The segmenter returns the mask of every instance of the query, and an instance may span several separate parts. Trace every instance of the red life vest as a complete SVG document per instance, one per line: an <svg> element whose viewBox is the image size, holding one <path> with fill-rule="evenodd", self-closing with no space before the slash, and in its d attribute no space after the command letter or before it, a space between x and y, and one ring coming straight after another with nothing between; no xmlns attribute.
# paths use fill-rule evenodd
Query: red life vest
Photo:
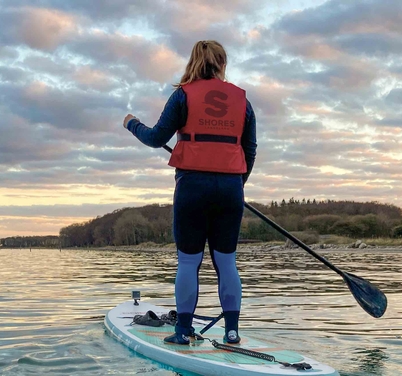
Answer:
<svg viewBox="0 0 402 376"><path fill-rule="evenodd" d="M216 79L198 80L182 86L187 98L188 115L186 125L177 132L177 140L168 165L182 169L215 172L244 174L247 170L244 152L241 143L241 137L244 129L246 106L246 98L245 91L232 84Z"/></svg>

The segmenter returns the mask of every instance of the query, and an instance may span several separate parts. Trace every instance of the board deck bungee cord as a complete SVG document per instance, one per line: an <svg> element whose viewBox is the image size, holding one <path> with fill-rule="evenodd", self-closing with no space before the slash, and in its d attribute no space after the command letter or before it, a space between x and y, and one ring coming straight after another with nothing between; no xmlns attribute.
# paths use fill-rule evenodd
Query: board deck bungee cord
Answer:
<svg viewBox="0 0 402 376"><path fill-rule="evenodd" d="M134 351L150 359L171 367L174 370L183 370L206 376L299 376L303 375L314 376L339 376L338 372L329 366L295 352L280 348L274 344L253 338L241 332L241 343L237 345L225 345L221 342L224 335L224 328L215 324L202 335L205 341L197 341L191 345L180 345L165 343L163 339L174 332L174 326L167 324L156 327L132 323L134 316L143 315L150 311L160 317L169 313L168 308L156 306L148 302L140 301L140 293L136 290L133 294L134 300L124 302L109 311L106 315L104 320L107 331L118 340ZM196 333L200 333L210 322L198 319L194 319L193 323ZM238 352L229 351L225 348L233 349ZM216 348L216 343L223 346Z"/></svg>

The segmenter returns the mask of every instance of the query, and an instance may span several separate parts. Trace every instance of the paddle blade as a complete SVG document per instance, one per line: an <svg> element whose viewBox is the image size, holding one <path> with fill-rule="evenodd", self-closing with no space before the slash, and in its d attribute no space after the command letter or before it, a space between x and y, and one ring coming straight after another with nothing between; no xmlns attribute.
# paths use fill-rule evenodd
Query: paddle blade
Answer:
<svg viewBox="0 0 402 376"><path fill-rule="evenodd" d="M344 280L347 284L351 292L359 304L367 313L376 318L382 317L386 310L387 306L387 299L384 293L375 286L369 282L362 278L352 274L344 272L342 276Z"/></svg>

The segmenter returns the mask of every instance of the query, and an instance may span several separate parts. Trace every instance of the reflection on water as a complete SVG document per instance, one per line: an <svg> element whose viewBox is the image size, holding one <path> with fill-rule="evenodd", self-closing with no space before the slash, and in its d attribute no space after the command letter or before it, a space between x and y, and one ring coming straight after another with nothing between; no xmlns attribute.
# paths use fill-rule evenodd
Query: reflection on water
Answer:
<svg viewBox="0 0 402 376"><path fill-rule="evenodd" d="M174 280L176 268L176 256L174 251L144 252L129 252L81 250L2 250L0 252L0 374L5 376L54 374L95 375L106 374L125 375L129 374L174 375L161 365L139 356L105 334L103 324L103 317L108 310L122 301L130 299L130 291L134 288L141 289L143 298L174 308ZM383 318L375 319L365 313L358 305L340 277L303 251L262 251L238 252L238 264L243 284L243 297L241 327L257 338L267 338L281 346L312 356L337 368L343 376L402 376L402 323L401 274L402 254L382 251L326 252L321 253L341 269L365 278L377 285L388 295L389 307ZM219 309L215 273L209 256L206 252L200 275L201 288L197 314L219 315Z"/></svg>
<svg viewBox="0 0 402 376"><path fill-rule="evenodd" d="M354 360L359 364L362 371L368 374L372 374L381 375L381 371L385 368L385 364L388 359L387 354L382 349L376 348L372 349L356 348L354 353L356 357L351 359Z"/></svg>

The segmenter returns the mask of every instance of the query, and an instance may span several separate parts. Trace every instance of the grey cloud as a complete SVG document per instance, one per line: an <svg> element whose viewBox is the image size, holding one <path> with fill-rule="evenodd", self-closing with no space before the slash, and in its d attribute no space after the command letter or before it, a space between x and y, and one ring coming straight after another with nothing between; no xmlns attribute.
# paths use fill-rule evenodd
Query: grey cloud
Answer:
<svg viewBox="0 0 402 376"><path fill-rule="evenodd" d="M0 82L17 83L23 83L26 79L28 75L23 69L5 66L0 66Z"/></svg>
<svg viewBox="0 0 402 376"><path fill-rule="evenodd" d="M135 78L137 81L152 80L159 82L165 82L174 74L182 64L177 54L177 56L172 52L155 43L138 36L127 37L117 34L96 33L98 34L88 34L77 39L69 45L69 49L74 53L94 60L103 65L113 65L124 64L130 66L135 72Z"/></svg>
<svg viewBox="0 0 402 376"><path fill-rule="evenodd" d="M123 148L111 150L105 149L100 145L95 150L87 145L82 144L79 150L76 145L67 143L47 143L38 144L23 144L4 150L0 153L0 182L2 187L14 187L18 186L22 188L31 189L30 184L35 185L37 189L43 184L55 185L66 184L98 184L128 187L160 188L164 189L172 184L172 177L164 173L153 178L151 183L148 179L152 176L151 171L157 173L164 170L172 172L171 168L167 165L168 157L167 153L162 149L151 150L139 145L135 149Z"/></svg>
<svg viewBox="0 0 402 376"><path fill-rule="evenodd" d="M206 29L185 32L182 30L177 30L173 24L171 29L169 31L170 37L169 43L178 53L186 58L188 58L195 43L200 40L216 40L222 44L227 52L229 65L236 62L238 58L237 56L239 52L246 43L246 38L241 34L236 26L230 23L229 24L225 24L211 25Z"/></svg>
<svg viewBox="0 0 402 376"><path fill-rule="evenodd" d="M25 56L24 60L14 62L14 65L25 72L26 76L31 80L35 77L60 85L64 86L64 91L77 89L92 92L99 91L107 93L110 92L122 94L128 91L129 87L129 82L137 82L135 73L131 67L126 65L108 64L101 63L97 64L91 63L87 61L74 63L71 60L70 52L61 51L50 54L43 53L30 54L30 50L24 49ZM148 84L149 88L153 84Z"/></svg>
<svg viewBox="0 0 402 376"><path fill-rule="evenodd" d="M397 118L383 118L385 119L375 121L375 124L381 126L397 127L402 128L402 114Z"/></svg>
<svg viewBox="0 0 402 376"><path fill-rule="evenodd" d="M0 58L4 61L6 61L8 59L16 59L19 55L18 51L9 46L1 46L0 44Z"/></svg>
<svg viewBox="0 0 402 376"><path fill-rule="evenodd" d="M54 77L59 79L64 78L65 75L70 75L74 72L75 68L71 61L64 57L64 59L55 53L50 55L45 54L41 55L36 54L32 55L25 51L27 53L24 59L21 63L16 63L23 69L27 69L32 72L54 76Z"/></svg>
<svg viewBox="0 0 402 376"><path fill-rule="evenodd" d="M79 131L94 132L106 131L110 128L110 124L116 121L118 114L121 114L126 106L123 99L111 95L87 92L72 89L65 91L47 86L37 82L33 82L27 86L7 85L1 85L0 90L9 93L6 100L10 110L17 114L24 117L31 123L40 123L51 124L57 127Z"/></svg>
<svg viewBox="0 0 402 376"><path fill-rule="evenodd" d="M290 140L297 139L301 137L305 139L309 139L312 137L318 137L321 132L325 130L325 129L321 122L317 121L306 122L296 121L291 121L284 124L273 124L269 126L269 130L267 133L270 137L285 140Z"/></svg>
<svg viewBox="0 0 402 376"><path fill-rule="evenodd" d="M285 60L283 56L271 54L262 51L254 54L255 56L236 65L239 69L243 69L249 71L253 71L264 74L268 76L276 79L284 83L290 83L293 81L298 81L309 80L310 75L309 70L314 68L313 64L310 65L298 59Z"/></svg>
<svg viewBox="0 0 402 376"><path fill-rule="evenodd" d="M246 90L247 96L255 110L257 108L266 116L272 117L277 116L281 117L286 115L288 112L284 102L287 94L286 90L279 89L274 87L268 83L265 86L263 81L260 86L256 86L246 83L240 85Z"/></svg>
<svg viewBox="0 0 402 376"><path fill-rule="evenodd" d="M327 35L331 35L338 32L344 33L362 26L369 28L375 27L376 31L386 30L392 32L397 32L402 30L402 3L398 0L378 1L380 0L364 0L353 2L346 0L331 0L317 7L304 10L286 15L275 24L275 29L285 31L290 34L299 36L308 34Z"/></svg>
<svg viewBox="0 0 402 376"><path fill-rule="evenodd" d="M91 145L95 148L102 149L106 146L121 148L136 146L141 149L141 155L139 161L149 163L150 168L159 168L157 162L153 163L149 158L153 156L152 151L140 144L128 131L123 129L122 124L123 117L127 113L128 89L132 92L132 104L135 109L134 114L144 116L144 121L151 124L157 120L159 116L166 98L160 97L159 85L151 85L143 86L133 85L133 88L125 88L125 95L118 97L100 93L83 91L72 88L64 91L50 87L43 87L39 86L37 92L30 93L29 86L24 86L12 84L2 84L0 88L1 92L8 93L4 98L6 107L2 107L2 136L0 140L0 163L12 166L18 164L27 169L34 168L33 163L40 161L44 162L48 161L47 169L51 169L51 162L55 168L54 177L60 174L59 165L68 166L72 160L76 168L86 166L84 161L77 161L76 157L82 155L90 158L90 149L84 145ZM7 175L10 180L16 179L20 181L28 177L23 173L14 173ZM129 163L129 153L132 157L133 153L122 150L119 154L127 154L127 163ZM92 161L88 167L98 168ZM74 175L73 169L67 176ZM151 99L153 94L159 97ZM87 170L88 175L92 170Z"/></svg>
<svg viewBox="0 0 402 376"><path fill-rule="evenodd" d="M72 12L100 21L120 20L128 18L132 18L152 11L158 8L162 2L158 0L139 2L134 2L130 0L120 0L116 1L104 0L97 0L95 6L94 3L80 0L71 0L67 1L61 0L37 0L34 4L38 7L42 7L56 9L66 12ZM24 6L32 6L32 0L4 0L4 5L10 8L16 8Z"/></svg>
<svg viewBox="0 0 402 376"><path fill-rule="evenodd" d="M136 166L130 169L130 164L120 165L116 164L112 165L103 163L96 168L89 166L79 166L79 169L66 167L59 168L52 166L47 170L39 170L32 169L28 171L7 171L3 173L0 178L0 182L2 187L26 189L45 189L46 186L51 186L58 190L60 189L60 185L70 184L87 185L97 185L130 188L140 188L153 190L158 189L164 190L169 189L173 186L174 181L172 175L153 176L149 171L153 170L158 171L166 170L172 174L171 168L162 163L154 167L151 163L147 167L147 171L142 170L138 170ZM109 167L114 165L114 169ZM91 195L85 194L86 197Z"/></svg>
<svg viewBox="0 0 402 376"><path fill-rule="evenodd" d="M393 164L386 164L379 163L375 164L371 164L367 165L364 169L366 172L375 174L377 180L383 179L392 182L391 184L397 184L399 187L399 180L402 176L401 169L397 163Z"/></svg>
<svg viewBox="0 0 402 376"><path fill-rule="evenodd" d="M399 107L402 102L402 88L397 88L390 91L390 92L385 99L388 102L395 103L399 105Z"/></svg>
<svg viewBox="0 0 402 376"><path fill-rule="evenodd" d="M362 182L360 176L352 175L347 176L322 174L316 171L299 167L289 170L283 165L284 174L277 175L277 170L282 170L278 167L273 173L269 173L264 176L252 175L246 188L246 194L250 195L258 202L264 202L268 203L272 200L278 201L292 197L296 199L320 199L355 200L358 196L360 201L372 201L375 196L375 201L386 202L391 202L399 196L402 192L398 184L388 185L368 179Z"/></svg>
<svg viewBox="0 0 402 376"><path fill-rule="evenodd" d="M34 5L61 10L67 12L74 12L98 21L109 22L115 22L127 19L135 20L145 15L149 17L150 21L154 19L156 15L156 10L164 10L164 15L167 19L176 13L178 18L182 12L188 12L193 10L195 6L202 5L221 12L235 14L238 12L245 14L253 9L262 7L260 0L223 0L218 3L212 0L205 1L197 0L188 1L172 0L168 2L161 0L155 0L135 2L128 0L120 0L116 1L104 0L97 0L95 7L93 3L79 0L71 0L67 1L61 0L37 0ZM11 8L15 8L23 6L28 6L33 3L29 0L4 0L4 6Z"/></svg>
<svg viewBox="0 0 402 376"><path fill-rule="evenodd" d="M402 42L400 38L400 34L390 35L368 33L366 34L358 34L343 36L335 39L334 44L339 47L339 48L352 54L363 54L373 58L374 56L381 59L393 54L400 54L402 51Z"/></svg>
<svg viewBox="0 0 402 376"><path fill-rule="evenodd" d="M0 139L0 164L18 164L25 161L40 160L46 159L51 160L60 158L61 156L68 157L68 149L62 144L57 145L50 140L43 139L40 127L34 127L22 118L8 113L3 109L2 122L1 126L2 136Z"/></svg>
<svg viewBox="0 0 402 376"><path fill-rule="evenodd" d="M17 27L19 15L18 11L15 9L0 8L0 21L2 25L2 32L0 35L0 42L5 45L10 45L19 44L19 40L17 31L18 31Z"/></svg>
<svg viewBox="0 0 402 376"><path fill-rule="evenodd" d="M393 63L391 63L390 66L389 71L392 73L394 73L398 75L402 75L402 65Z"/></svg>
<svg viewBox="0 0 402 376"><path fill-rule="evenodd" d="M377 76L378 72L375 68L367 69L358 66L354 67L345 65L340 65L336 64L331 66L331 68L323 72L309 74L310 79L314 82L322 84L330 87L334 87L344 92L368 87Z"/></svg>
<svg viewBox="0 0 402 376"><path fill-rule="evenodd" d="M264 44L268 47L273 42L282 54L300 57L307 61L320 62L324 69L309 75L305 74L305 79L320 83L325 85L340 86L354 90L369 86L374 79L383 75L393 56L399 55L402 49L402 44L399 37L402 30L402 3L397 0L383 2L378 0L366 0L355 2L332 0L317 7L287 14L275 22L271 28L261 28L262 36L270 41ZM359 55L368 56L372 64L371 68L365 61L355 59Z"/></svg>
<svg viewBox="0 0 402 376"><path fill-rule="evenodd" d="M82 132L72 132L68 129L60 129L44 124L32 124L22 118L3 111L2 136L0 140L0 165L5 166L0 178L3 187L24 184L28 181L34 184L47 183L62 184L68 183L88 184L92 183L115 184L119 185L122 179L121 172L139 169L146 165L150 169L158 170L167 168L167 156L165 150L153 150L145 147L118 123L115 128L111 127L108 132L95 133L90 136ZM8 171L6 166L15 168ZM126 175L124 179L129 179L131 175Z"/></svg>
<svg viewBox="0 0 402 376"><path fill-rule="evenodd" d="M246 46L247 38L240 30L243 23L246 29L251 26L244 20L248 17L253 18L255 23L259 19L258 13L265 4L257 0L235 0L237 1L225 0L220 2L195 0L190 2L181 0L173 0L168 2L164 2L160 12L154 12L151 16L147 16L147 22L151 27L160 32L164 41L181 55L187 58L194 44L198 40L203 40L210 39L220 41L225 47L229 54L229 60L232 62L237 60L237 56L242 48Z"/></svg>
<svg viewBox="0 0 402 376"><path fill-rule="evenodd" d="M262 140L259 144L259 149L255 166L256 171L260 171L265 174L277 174L281 176L285 175L287 170L291 169L292 179L297 177L292 170L294 165L299 166L296 168L330 166L352 172L351 174L370 172L379 173L376 163L385 166L382 172L391 172L391 167L384 164L382 154L378 152L380 146L386 142L384 141L380 144L372 144L364 142L357 137L355 141L345 131L343 134L334 132L332 138L325 138L325 131L315 131L315 129L321 129L321 124L313 124L310 130L303 129L299 133L296 127L288 126L279 127L279 132L283 133L283 137L277 140ZM349 173L343 172L342 177L347 178ZM326 176L322 178L330 181L330 177ZM393 142L393 150L398 149ZM271 137L275 137L275 132L272 132ZM286 163L287 167L285 169L282 163Z"/></svg>
<svg viewBox="0 0 402 376"><path fill-rule="evenodd" d="M272 115L285 118L299 106L307 105L316 107L317 113L313 109L311 114L320 117L325 115L319 113L319 108L323 106L335 109L331 115L333 119L338 119L343 122L358 118L364 115L364 108L371 99L376 97L375 88L372 84L378 78L379 72L373 67L356 67L338 63L319 71L315 71L314 63L305 62L300 59L292 59L286 62L283 57L263 54L241 64L244 70L251 65L251 69L274 80L281 89L271 90L267 94L262 90L263 83L250 90L247 84L243 85L247 90L253 105L258 108L267 119L256 118L268 124L283 123L280 119L271 119Z"/></svg>

